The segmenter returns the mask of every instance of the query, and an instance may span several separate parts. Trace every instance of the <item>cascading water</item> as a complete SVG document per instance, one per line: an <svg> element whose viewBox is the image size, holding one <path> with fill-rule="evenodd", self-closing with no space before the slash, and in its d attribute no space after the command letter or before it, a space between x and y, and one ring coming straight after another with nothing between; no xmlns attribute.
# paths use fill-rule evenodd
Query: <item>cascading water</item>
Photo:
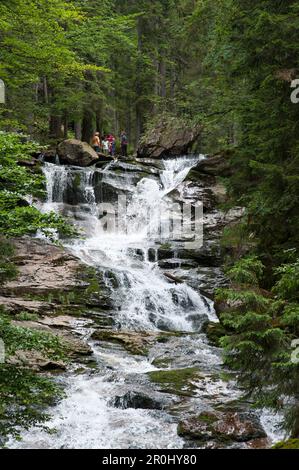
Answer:
<svg viewBox="0 0 299 470"><path fill-rule="evenodd" d="M182 158L181 160L168 161L164 162L165 168L161 175L161 182L147 178L142 179L128 196L128 203L126 214L121 214L121 226L109 232L103 231L101 226L97 225L97 233L83 241L72 244L69 248L77 256L85 262L106 271L112 271L117 280L117 288L111 286L112 296L119 307L118 317L122 327L137 330L166 329L180 331L194 331L194 320L195 312L198 319L204 320L208 317L215 320L212 308L208 309L206 300L185 284L171 285L165 278L155 263L148 261L147 256L148 251L159 235L161 215L166 210L167 206L165 195L183 181L190 170L199 159ZM136 252L137 247L142 254L141 258Z"/></svg>
<svg viewBox="0 0 299 470"><path fill-rule="evenodd" d="M172 416L165 411L115 408L112 403L114 398L131 390L148 391L152 387L145 378L146 372L158 370L152 363L156 356L171 354L180 369L183 357L188 358L187 364L200 364L202 369L207 371L211 378L206 380L206 391L198 395L196 407L207 409L210 405L210 394L217 389L216 400L230 401L232 390L220 380L215 382L211 371L220 371L222 362L219 350L209 345L201 331L202 324L208 319L217 320L211 303L185 283L170 284L157 264L157 241L160 231L159 223L169 205L168 194L181 184L190 170L202 156L194 158L182 158L165 161L159 180L151 177L141 179L136 186L131 174L125 173L123 177L113 174L112 165L102 171L87 169L70 168L48 164L43 167L47 182L48 200L43 207L44 211L55 210L72 217L74 221L86 234L85 240L76 240L65 247L85 263L101 270L114 304L114 320L120 331L149 332L155 333L160 331L185 332L186 336L174 338L172 350L162 344L155 347L150 357L146 358L131 355L118 346L99 345L90 340L98 366L94 373L86 372L80 375L71 372L65 378L67 397L56 407L50 411L52 417L47 425L54 432L48 433L37 428L24 433L22 443L11 442L9 447L39 448L183 448L184 442L177 434L177 424ZM127 197L127 207L125 213L118 213L121 223L107 231L103 230L101 207L99 203L108 202L102 196L109 193L111 197L120 194ZM233 389L233 393L236 398L240 392Z"/></svg>

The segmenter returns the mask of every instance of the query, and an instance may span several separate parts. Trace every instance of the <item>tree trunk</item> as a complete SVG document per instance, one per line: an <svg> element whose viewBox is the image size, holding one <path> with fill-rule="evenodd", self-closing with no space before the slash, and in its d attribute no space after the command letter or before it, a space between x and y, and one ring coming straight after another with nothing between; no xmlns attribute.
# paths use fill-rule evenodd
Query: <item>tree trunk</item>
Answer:
<svg viewBox="0 0 299 470"><path fill-rule="evenodd" d="M49 102L49 93L48 88L47 77L44 77L43 80L43 86L44 100L47 105Z"/></svg>
<svg viewBox="0 0 299 470"><path fill-rule="evenodd" d="M77 120L76 122L75 120L74 126L75 134L75 138L78 140L82 140L82 122L81 120Z"/></svg>
<svg viewBox="0 0 299 470"><path fill-rule="evenodd" d="M61 116L53 115L51 115L49 121L49 137L58 140L63 138L62 124L62 120Z"/></svg>
<svg viewBox="0 0 299 470"><path fill-rule="evenodd" d="M65 113L64 118L63 126L64 132L64 138L67 139L68 139L68 117L67 113Z"/></svg>
<svg viewBox="0 0 299 470"><path fill-rule="evenodd" d="M85 110L83 118L82 127L82 140L90 144L93 135L95 131L94 126L94 114L93 112L89 110Z"/></svg>
<svg viewBox="0 0 299 470"><path fill-rule="evenodd" d="M139 56L137 59L137 64L136 77L137 75L136 92L137 97L136 104L136 133L135 137L137 146L140 139L142 131L142 106L140 101L140 97L142 94L142 85L140 81L140 78L142 70L141 56L142 52L142 30L143 32L142 23L142 18L139 17L137 23L138 45L138 52Z"/></svg>
<svg viewBox="0 0 299 470"><path fill-rule="evenodd" d="M129 144L132 140L132 136L131 119L131 106L129 101L127 104L127 113L126 126L126 130L129 140Z"/></svg>
<svg viewBox="0 0 299 470"><path fill-rule="evenodd" d="M102 136L102 122L101 115L100 111L97 111L96 114L96 129Z"/></svg>
<svg viewBox="0 0 299 470"><path fill-rule="evenodd" d="M160 92L161 98L165 99L167 94L166 83L166 64L164 58L161 59L159 70L160 72L160 81L161 85Z"/></svg>

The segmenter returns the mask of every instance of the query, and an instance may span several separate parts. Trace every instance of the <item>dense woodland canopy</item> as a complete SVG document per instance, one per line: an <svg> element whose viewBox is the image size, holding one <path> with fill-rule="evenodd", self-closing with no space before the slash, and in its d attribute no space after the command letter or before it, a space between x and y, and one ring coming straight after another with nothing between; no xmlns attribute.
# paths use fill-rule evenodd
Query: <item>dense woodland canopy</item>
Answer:
<svg viewBox="0 0 299 470"><path fill-rule="evenodd" d="M45 144L73 135L88 141L96 129L102 132L127 130L131 144L135 146L143 132L163 116L203 125L204 129L200 145L201 151L208 153L226 151L234 169L233 176L226 180L232 204L246 206L246 216L240 225L225 232L223 243L236 248L227 262L232 288L219 293L219 298L241 300L241 306L224 315L223 322L229 333L222 339L230 366L242 371L240 378L248 391L254 391L260 402L279 407L281 395L291 395L293 399L288 421L295 437L299 436L299 366L291 361L291 342L299 336L299 208L299 105L291 102L291 81L299 76L299 0L60 0L0 0L0 76L6 84L7 105L0 105L0 129L4 131L24 131ZM6 206L2 211L1 232L7 235L7 197L0 191ZM14 180L2 166L0 177L4 182ZM27 232L19 227L12 235ZM7 155L7 165L11 165L12 155ZM33 231L40 223L34 217Z"/></svg>

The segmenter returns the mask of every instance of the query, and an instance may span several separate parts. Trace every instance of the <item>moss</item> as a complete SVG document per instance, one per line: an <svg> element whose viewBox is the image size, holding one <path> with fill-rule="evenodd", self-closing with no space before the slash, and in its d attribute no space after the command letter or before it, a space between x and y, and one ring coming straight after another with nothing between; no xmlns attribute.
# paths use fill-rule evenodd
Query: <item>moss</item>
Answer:
<svg viewBox="0 0 299 470"><path fill-rule="evenodd" d="M7 240L0 238L0 283L2 286L5 282L16 278L17 274L17 268L13 262L14 248Z"/></svg>
<svg viewBox="0 0 299 470"><path fill-rule="evenodd" d="M172 361L170 358L165 358L161 357L163 358L156 358L156 359L152 361L152 365L158 368L165 368L169 367L169 366Z"/></svg>
<svg viewBox="0 0 299 470"><path fill-rule="evenodd" d="M166 243L161 245L160 244L160 249L163 250L170 250L172 247L170 243Z"/></svg>
<svg viewBox="0 0 299 470"><path fill-rule="evenodd" d="M221 380L225 382L229 382L235 379L235 373L231 372L222 371L219 373L219 377L215 377L216 379L220 378Z"/></svg>
<svg viewBox="0 0 299 470"><path fill-rule="evenodd" d="M78 174L77 173L73 179L73 183L75 189L76 187L76 189L80 187L81 183L81 177L79 173Z"/></svg>
<svg viewBox="0 0 299 470"><path fill-rule="evenodd" d="M223 442L229 440L226 436L220 435L217 431L215 432L213 425L219 420L217 416L212 412L204 412L197 416L193 416L189 419L185 421L180 422L178 426L178 435L182 437L187 438L198 441L203 441L210 440L214 438Z"/></svg>
<svg viewBox="0 0 299 470"><path fill-rule="evenodd" d="M218 418L214 415L211 413L201 413L197 418L198 421L201 422L205 423L212 424L218 421Z"/></svg>
<svg viewBox="0 0 299 470"><path fill-rule="evenodd" d="M148 375L152 382L159 384L161 391L162 391L183 396L193 396L196 389L196 387L192 382L192 381L200 379L199 369L196 367L192 368L180 369L173 370L161 371L157 371L149 372Z"/></svg>
<svg viewBox="0 0 299 470"><path fill-rule="evenodd" d="M19 321L37 321L39 320L39 316L37 314L25 312L20 312L20 313L15 315L15 319Z"/></svg>
<svg viewBox="0 0 299 470"><path fill-rule="evenodd" d="M277 443L273 448L274 449L299 449L299 439L290 439L290 440Z"/></svg>
<svg viewBox="0 0 299 470"><path fill-rule="evenodd" d="M164 332L166 333L161 333L156 339L157 342L160 343L167 343L171 338L176 337L181 337L186 336L186 333L180 332Z"/></svg>

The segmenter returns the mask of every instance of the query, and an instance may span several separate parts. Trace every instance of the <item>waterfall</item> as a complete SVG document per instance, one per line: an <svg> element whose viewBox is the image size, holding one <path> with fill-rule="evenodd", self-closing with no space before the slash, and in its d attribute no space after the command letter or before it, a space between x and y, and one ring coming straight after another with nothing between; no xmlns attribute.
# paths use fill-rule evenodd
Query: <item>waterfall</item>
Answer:
<svg viewBox="0 0 299 470"><path fill-rule="evenodd" d="M47 199L47 205L46 209L50 207L52 204L64 202L63 195L64 197L64 191L66 190L68 178L70 177L70 171L66 167L58 165L45 164L43 168L44 174L46 179Z"/></svg>
<svg viewBox="0 0 299 470"><path fill-rule="evenodd" d="M205 157L204 155L200 155L196 157L181 157L178 159L171 159L163 161L164 169L161 174L161 179L164 191L164 195L170 192L182 183L187 176L191 168L195 166L198 162L204 159Z"/></svg>
<svg viewBox="0 0 299 470"><path fill-rule="evenodd" d="M186 284L171 285L160 270L157 264L148 260L148 252L159 237L161 215L166 212L169 202L165 198L166 194L182 182L190 170L202 156L195 158L185 158L164 162L165 170L161 172L160 181L144 177L128 195L126 214L121 214L121 226L109 232L103 230L96 213L94 189L92 185L93 177L91 172L82 172L81 186L85 186L84 197L93 207L92 214L85 214L85 223L88 227L89 236L84 240L75 240L67 247L79 258L86 263L97 267L107 273L113 272L117 282L117 287L110 285L110 276L107 276L107 285L111 290L111 296L117 306L117 314L118 320L122 327L137 330L155 330L198 331L198 325L209 319L216 320L212 307L207 308L207 301ZM60 184L65 184L68 180L60 177ZM142 253L142 257L136 254L136 249Z"/></svg>
<svg viewBox="0 0 299 470"><path fill-rule="evenodd" d="M72 216L74 221L85 233L85 239L75 239L65 247L85 263L102 271L114 305L113 317L118 328L125 332L145 331L154 333L162 331L185 332L174 336L175 345L171 355L175 358L178 353L178 367L190 367L190 363L199 364L210 372L220 367L222 361L219 351L208 344L201 330L202 324L209 318L215 320L212 304L185 283L171 284L165 277L158 264L158 218L167 208L170 202L168 193L182 183L188 172L202 156L195 158L183 158L165 162L159 178L142 178L135 186L130 173L114 176L113 170L82 169L45 164L44 171L47 182L48 197L43 207L43 211L54 210ZM64 380L66 388L66 398L50 411L51 418L45 425L54 432L50 434L37 427L23 433L23 442L9 442L9 447L28 448L148 448L183 448L184 442L177 434L177 423L167 411L115 408L112 403L113 399L129 391L139 390L148 393L155 393L145 376L147 372L159 370L152 363L154 357L134 356L116 345L108 347L105 343L97 344L90 340L98 367L95 373L67 374ZM106 185L110 188L108 192L112 197L117 193L127 196L127 207L120 227L106 232L102 230L100 205L103 201ZM231 392L221 380L216 391L231 400ZM155 355L169 354L169 346L162 343L155 346Z"/></svg>

